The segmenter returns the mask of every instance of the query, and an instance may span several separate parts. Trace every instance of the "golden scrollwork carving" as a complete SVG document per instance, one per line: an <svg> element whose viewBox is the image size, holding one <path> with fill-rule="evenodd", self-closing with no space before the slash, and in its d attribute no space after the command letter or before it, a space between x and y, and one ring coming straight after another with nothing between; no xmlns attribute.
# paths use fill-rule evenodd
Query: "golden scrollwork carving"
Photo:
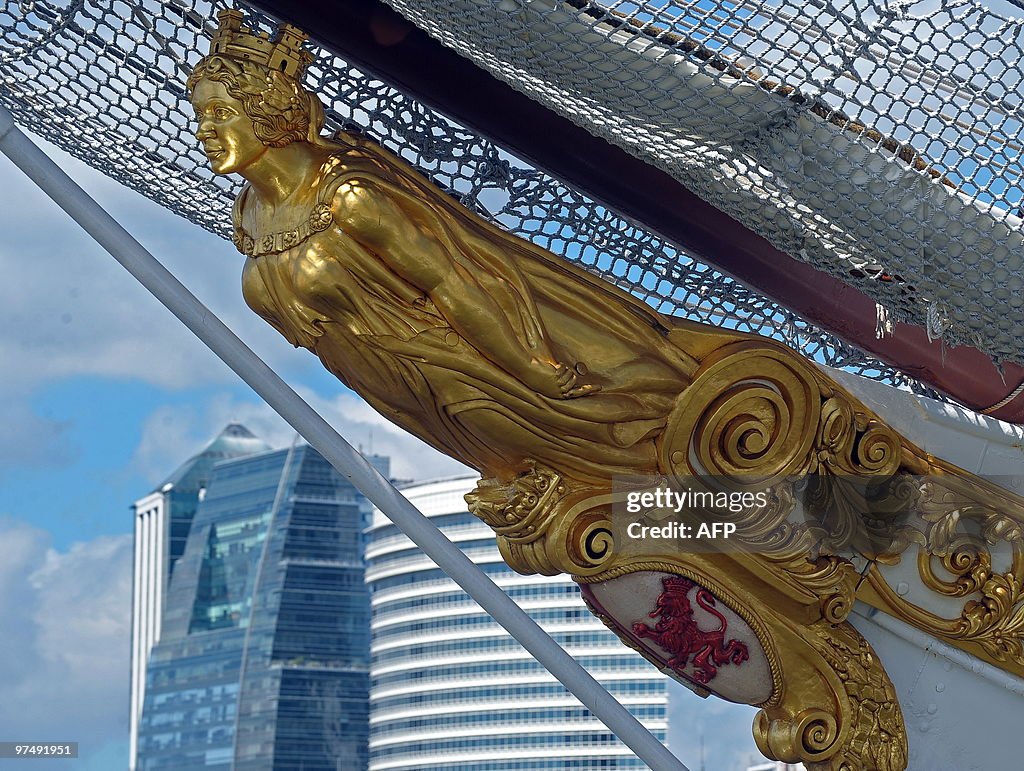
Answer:
<svg viewBox="0 0 1024 771"><path fill-rule="evenodd" d="M820 412L820 391L811 370L787 351L766 345L758 341L747 340L726 345L711 353L702 365L691 387L680 394L669 417L667 427L659 441L659 463L669 476L676 478L710 475L738 485L765 487L795 474L808 464Z"/></svg>
<svg viewBox="0 0 1024 771"><path fill-rule="evenodd" d="M769 658L773 690L754 731L763 750L774 757L833 771L891 771L906 765L905 730L893 690L877 657L846 621L855 600L863 600L1005 668L1024 674L1021 546L1024 503L1017 497L918 449L810 362L774 341L661 316L634 297L477 217L384 148L348 132L325 138L323 105L300 81L308 61L301 32L286 26L274 41L245 29L238 11L225 11L210 54L198 62L188 81L199 140L216 174L240 174L246 181L233 210L234 245L244 254L243 293L249 306L293 344L313 352L328 370L390 420L483 475L468 501L472 511L494 529L504 559L521 573L569 573L582 582L607 580L638 564L660 564L719 595L756 630ZM737 528L732 552L690 553L673 544L615 541L623 493L612 479L642 477L647 485L769 491L765 507L713 512ZM964 603L956 618L941 618L890 588L880 565L894 565L915 547L929 554L918 562L921 588ZM1014 556L1006 568L996 568L992 546L1009 543ZM604 618L628 642L621 619ZM874 565L862 582L859 567Z"/></svg>
<svg viewBox="0 0 1024 771"><path fill-rule="evenodd" d="M569 490L560 475L552 470L535 467L505 484L494 479L484 479L466 498L471 512L491 527L496 534L517 543L528 543L542 537L553 515L555 508L554 504L565 496Z"/></svg>
<svg viewBox="0 0 1024 771"><path fill-rule="evenodd" d="M724 344L704 360L691 385L677 400L659 443L659 463L671 476L688 478L702 474L713 476L740 486L766 486L801 474L826 472L834 475L890 477L904 460L899 436L816 369L785 348L762 340L746 340Z"/></svg>
<svg viewBox="0 0 1024 771"><path fill-rule="evenodd" d="M905 727L895 691L882 665L869 644L849 623L823 618L804 624L773 585L744 580L740 566L722 554L672 556L655 561L630 558L600 573L577 580L590 586L641 571L657 571L683 576L702 585L751 626L763 649L773 677L772 696L762 703L754 724L754 738L763 754L789 763L803 763L813 771L898 771L906 766L907 750ZM623 637L623 641L664 670L666 666L604 614L602 620ZM835 563L819 565L819 578L826 582L836 578ZM698 692L708 692L700 684L696 684Z"/></svg>
<svg viewBox="0 0 1024 771"><path fill-rule="evenodd" d="M588 488L572 487L555 472L536 466L530 471L505 484L486 478L466 497L470 511L495 529L500 552L509 565L524 573L589 575L600 570L614 556L614 540L611 530L610 512L613 496L608 493L595 494Z"/></svg>
<svg viewBox="0 0 1024 771"><path fill-rule="evenodd" d="M906 767L908 752L904 721L894 689L871 646L848 624L832 624L822 621L809 627L807 641L821 659L810 657L808 663L820 661L813 674L831 681L826 689L836 701L835 707L804 707L798 711L786 703L763 710L755 720L754 735L760 749L769 756L783 757L791 762L802 762L813 771L859 771L863 769L898 771ZM790 696L788 701L797 705L813 703L808 693ZM788 680L800 682L798 675ZM841 688L831 680L837 677Z"/></svg>
<svg viewBox="0 0 1024 771"><path fill-rule="evenodd" d="M951 476L932 478L922 484L918 507L919 517L899 530L900 551L917 548L916 566L923 587L936 594L963 601L958 614L947 618L928 610L892 589L882 569L872 568L861 598L918 628L966 650L995 665L1024 676L1024 541L1021 526L1021 507L1013 495L993 486L963 491L963 479ZM1005 569L997 570L993 564L993 553L1001 542L1008 550ZM897 554L892 563L905 556Z"/></svg>

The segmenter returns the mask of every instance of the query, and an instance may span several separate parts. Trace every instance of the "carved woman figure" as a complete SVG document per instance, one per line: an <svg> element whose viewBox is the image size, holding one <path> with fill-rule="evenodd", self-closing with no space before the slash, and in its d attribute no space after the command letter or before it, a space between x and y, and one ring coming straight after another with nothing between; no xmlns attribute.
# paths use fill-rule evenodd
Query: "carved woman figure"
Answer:
<svg viewBox="0 0 1024 771"><path fill-rule="evenodd" d="M914 447L815 367L776 342L661 317L635 298L491 225L439 191L400 159L368 141L346 134L325 140L323 107L300 83L307 61L300 32L286 26L274 42L241 28L242 13L224 11L209 56L200 61L187 82L198 123L196 134L216 174L240 174L246 181L233 210L234 244L246 256L242 289L248 305L294 344L314 352L327 368L386 417L486 476L470 508L495 529L504 560L521 572L570 572L588 585L589 598L624 596L619 617L608 608L607 622L632 645L667 630L674 643L652 657L681 676L696 626L645 630L629 603L650 581L612 584L634 571L678 576L675 599L684 604L689 586L701 586L696 603L719 618L720 651L696 656L705 684L727 659L736 665L760 655L771 670L772 698L736 695L765 705L755 728L759 745L767 754L814 768L901 769L908 751L898 700L876 654L844 618L861 598L967 650L983 650L994 664L1008 660L987 627L967 641L959 621L940 619L900 598L877 569L863 576L838 548L822 552L818 530L788 522L787 502L742 513L738 538L765 551L723 550L710 555L643 540L616 544L610 535L612 474L704 475L744 484L749 473L762 488L805 472L872 482L928 472L949 486L923 498L932 507L949 492L948 533L958 539L964 499L978 512L993 512L992 538L1016 539L1024 516L1018 498ZM745 642L726 636L725 608L751 623ZM934 507L928 530L900 530L907 543L935 543ZM861 510L844 498L841 510L859 522ZM1021 615L1012 602L993 624Z"/></svg>
<svg viewBox="0 0 1024 771"><path fill-rule="evenodd" d="M654 442L675 399L696 367L696 361L670 342L665 322L643 304L527 242L502 232L439 191L400 159L371 142L344 133L329 141L320 137L325 115L318 99L298 82L308 55L300 50L301 34L287 26L276 44L241 29L241 13L224 11L210 54L196 66L187 83L198 123L196 134L216 174L240 174L246 181L233 210L234 243L247 257L242 279L245 302L293 344L313 351L331 372L391 420L487 476L506 481L540 463L582 478L607 481L609 473L650 472L656 467Z"/></svg>

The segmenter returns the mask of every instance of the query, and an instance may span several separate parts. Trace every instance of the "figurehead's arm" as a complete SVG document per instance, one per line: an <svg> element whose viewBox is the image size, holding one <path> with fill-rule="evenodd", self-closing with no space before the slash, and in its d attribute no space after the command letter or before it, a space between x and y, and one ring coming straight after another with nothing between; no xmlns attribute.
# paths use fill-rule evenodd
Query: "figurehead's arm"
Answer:
<svg viewBox="0 0 1024 771"><path fill-rule="evenodd" d="M581 396L594 390L591 386L579 385L574 372L557 361L545 339L527 340L511 321L508 308L523 313L524 299L504 281L489 282L486 290L463 262L455 259L447 229L436 211L427 204L393 190L371 178L351 175L341 182L334 193L332 207L335 220L348 235L375 254L395 273L429 297L454 330L483 355L522 382L545 396L559 398Z"/></svg>

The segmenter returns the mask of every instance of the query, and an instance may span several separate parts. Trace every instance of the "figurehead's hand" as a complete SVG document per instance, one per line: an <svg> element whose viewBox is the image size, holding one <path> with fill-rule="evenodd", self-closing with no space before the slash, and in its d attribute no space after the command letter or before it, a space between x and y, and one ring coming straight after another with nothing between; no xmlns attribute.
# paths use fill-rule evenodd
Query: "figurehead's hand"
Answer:
<svg viewBox="0 0 1024 771"><path fill-rule="evenodd" d="M577 370L560 363L553 364L548 362L534 359L523 378L524 383L543 395L553 399L566 399L582 397L600 390L600 386L588 383L580 383Z"/></svg>

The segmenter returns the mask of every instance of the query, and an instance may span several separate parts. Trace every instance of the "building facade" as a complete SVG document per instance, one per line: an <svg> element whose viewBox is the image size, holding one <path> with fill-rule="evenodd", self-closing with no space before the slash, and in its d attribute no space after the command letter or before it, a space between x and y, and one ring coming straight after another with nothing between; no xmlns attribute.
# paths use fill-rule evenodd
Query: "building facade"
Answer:
<svg viewBox="0 0 1024 771"><path fill-rule="evenodd" d="M178 559L182 556L196 510L205 492L213 465L219 461L268 450L269 446L241 425L234 423L229 425L201 451L181 465L150 494L138 500L133 506L134 545L132 625L129 722L130 768L134 769L137 746L139 721L144 699L146 666L151 649L160 640L161 622L166 593Z"/></svg>
<svg viewBox="0 0 1024 771"><path fill-rule="evenodd" d="M367 576L372 602L372 649L370 713L370 770L376 771L598 771L647 767L491 618L377 510L367 540ZM492 530L466 511L463 495L473 487L474 479L462 478L407 487L402 492L661 740L666 740L669 690L667 678L622 644L585 608L575 584L566 577L524 576L514 573L501 561Z"/></svg>
<svg viewBox="0 0 1024 771"><path fill-rule="evenodd" d="M273 769L277 771L362 771L366 769L369 599L363 575L362 534L370 516L367 502L312 447L297 445L288 450L262 452L215 464L171 580L164 606L160 639L149 656L136 759L138 771L209 769ZM374 465L387 474L387 458L373 458Z"/></svg>

